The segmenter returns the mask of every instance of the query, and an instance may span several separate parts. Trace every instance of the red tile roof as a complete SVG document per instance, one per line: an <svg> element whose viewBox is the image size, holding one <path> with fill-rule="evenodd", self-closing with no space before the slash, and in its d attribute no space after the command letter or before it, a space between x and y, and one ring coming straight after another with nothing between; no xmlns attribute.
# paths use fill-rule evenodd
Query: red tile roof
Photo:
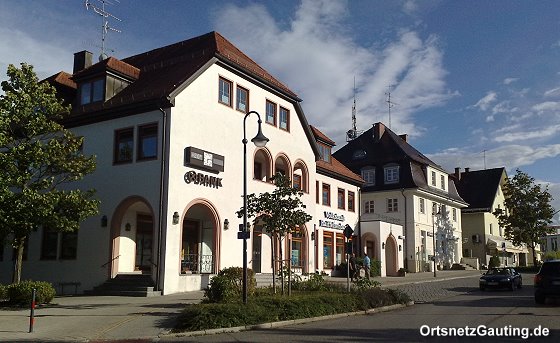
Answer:
<svg viewBox="0 0 560 343"><path fill-rule="evenodd" d="M75 89L77 89L77 84L71 79L72 75L63 71L60 72L55 74L51 76L44 80L52 84L55 83L68 87Z"/></svg>
<svg viewBox="0 0 560 343"><path fill-rule="evenodd" d="M318 141L323 141L321 142L325 143L335 147L336 143L315 127L311 125L310 126L310 127L315 137Z"/></svg>

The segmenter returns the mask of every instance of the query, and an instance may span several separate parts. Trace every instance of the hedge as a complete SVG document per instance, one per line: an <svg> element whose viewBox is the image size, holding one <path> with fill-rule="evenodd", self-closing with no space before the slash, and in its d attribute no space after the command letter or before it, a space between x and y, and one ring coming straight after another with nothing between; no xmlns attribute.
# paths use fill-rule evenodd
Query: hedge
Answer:
<svg viewBox="0 0 560 343"><path fill-rule="evenodd" d="M56 292L52 284L48 282L26 280L19 283L4 286L0 285L0 299L6 300L9 304L18 305L29 305L32 300L32 290L36 288L36 304L50 303L56 294Z"/></svg>

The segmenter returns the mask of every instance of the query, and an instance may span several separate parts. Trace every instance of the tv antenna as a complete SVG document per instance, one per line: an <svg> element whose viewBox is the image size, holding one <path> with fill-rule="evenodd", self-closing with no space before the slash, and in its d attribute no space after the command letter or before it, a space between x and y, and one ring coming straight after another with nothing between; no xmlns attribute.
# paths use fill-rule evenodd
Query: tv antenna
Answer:
<svg viewBox="0 0 560 343"><path fill-rule="evenodd" d="M388 92L385 93L386 97L387 95L387 100L385 101L388 105L388 110L389 122L388 125L390 129L391 127L391 108L393 108L396 103L392 102L391 97L391 91L394 86L395 85L389 85L388 88Z"/></svg>
<svg viewBox="0 0 560 343"><path fill-rule="evenodd" d="M356 119L356 95L355 76L354 79L354 89L353 87L354 96L352 108L352 129L347 131L347 137L346 141L348 142L354 140L362 132L358 132L357 128Z"/></svg>
<svg viewBox="0 0 560 343"><path fill-rule="evenodd" d="M105 42L109 31L112 31L120 33L121 31L109 25L109 18L112 18L118 21L122 20L110 13L105 9L106 5L113 5L116 3L120 3L119 0L96 0L100 5L92 3L93 0L85 0L84 4L87 11L91 8L94 13L102 17L101 34L101 53L99 57L99 61L101 61L108 57L106 51ZM109 49L113 52L115 50Z"/></svg>

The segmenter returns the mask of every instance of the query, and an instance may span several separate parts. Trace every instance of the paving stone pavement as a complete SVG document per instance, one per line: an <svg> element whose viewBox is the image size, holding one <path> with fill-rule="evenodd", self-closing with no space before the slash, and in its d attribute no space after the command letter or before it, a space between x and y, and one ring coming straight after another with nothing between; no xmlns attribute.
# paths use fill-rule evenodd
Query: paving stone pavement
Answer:
<svg viewBox="0 0 560 343"><path fill-rule="evenodd" d="M397 285L389 285L387 288L397 289L405 292L417 303L433 302L432 301L478 290L478 282L480 275L474 275L467 277L454 279L436 280L429 282L414 283Z"/></svg>

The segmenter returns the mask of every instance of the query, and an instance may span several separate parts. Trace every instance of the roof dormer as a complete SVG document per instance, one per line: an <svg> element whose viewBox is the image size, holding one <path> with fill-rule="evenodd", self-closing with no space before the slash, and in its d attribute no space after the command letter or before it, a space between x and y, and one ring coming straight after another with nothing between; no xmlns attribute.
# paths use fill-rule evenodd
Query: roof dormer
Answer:
<svg viewBox="0 0 560 343"><path fill-rule="evenodd" d="M74 73L72 77L78 88L76 104L84 106L95 103L106 102L140 77L140 69L117 59L113 57L109 57L97 63L92 65L92 53L87 51L82 51L74 55Z"/></svg>

